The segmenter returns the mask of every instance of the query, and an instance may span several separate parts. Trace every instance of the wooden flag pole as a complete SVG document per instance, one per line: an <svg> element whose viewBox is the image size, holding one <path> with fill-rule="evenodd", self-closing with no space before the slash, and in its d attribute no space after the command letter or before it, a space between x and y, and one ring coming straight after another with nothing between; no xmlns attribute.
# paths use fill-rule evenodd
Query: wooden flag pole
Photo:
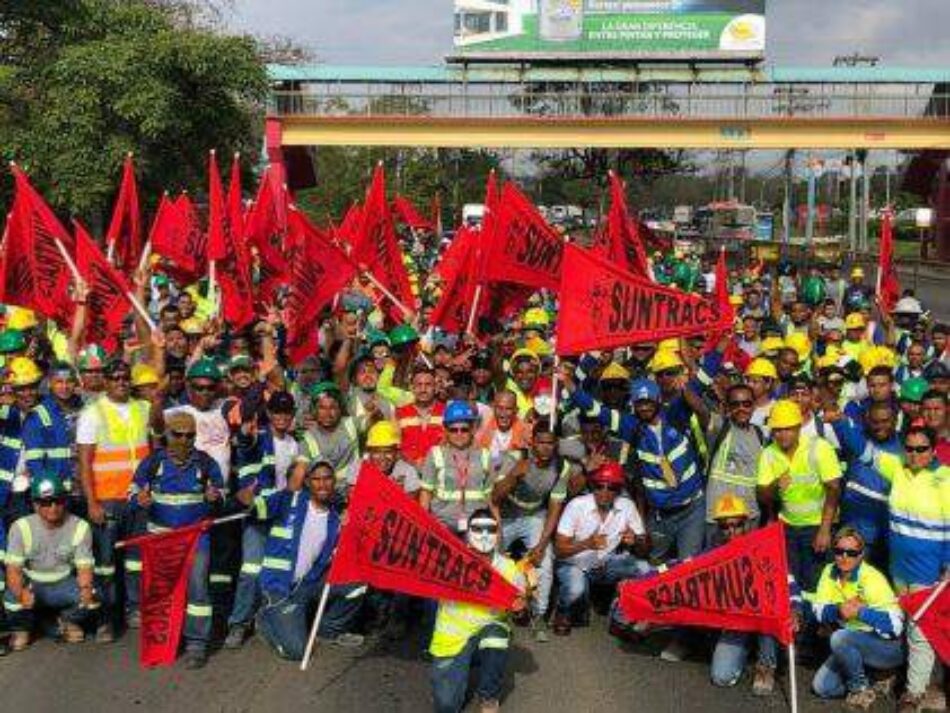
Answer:
<svg viewBox="0 0 950 713"><path fill-rule="evenodd" d="M315 646L319 628L327 605L330 587L329 583L325 583L323 589L316 615L309 634L308 641L300 666L300 671L306 671Z"/></svg>
<svg viewBox="0 0 950 713"><path fill-rule="evenodd" d="M480 282L476 287L473 301L466 328L466 334L473 335L483 288L482 284Z"/></svg>
<svg viewBox="0 0 950 713"><path fill-rule="evenodd" d="M404 313L405 317L409 318L413 316L413 311L411 310L394 295L368 270L361 270L361 275L371 282L377 289L399 309Z"/></svg>

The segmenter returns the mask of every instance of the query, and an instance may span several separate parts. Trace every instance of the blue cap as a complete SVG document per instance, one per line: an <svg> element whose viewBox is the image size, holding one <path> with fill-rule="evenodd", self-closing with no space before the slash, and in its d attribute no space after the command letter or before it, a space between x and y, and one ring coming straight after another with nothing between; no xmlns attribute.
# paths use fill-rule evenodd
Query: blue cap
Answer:
<svg viewBox="0 0 950 713"><path fill-rule="evenodd" d="M634 380L631 384L630 394L632 402L647 400L659 402L661 398L659 387L653 380L644 378Z"/></svg>

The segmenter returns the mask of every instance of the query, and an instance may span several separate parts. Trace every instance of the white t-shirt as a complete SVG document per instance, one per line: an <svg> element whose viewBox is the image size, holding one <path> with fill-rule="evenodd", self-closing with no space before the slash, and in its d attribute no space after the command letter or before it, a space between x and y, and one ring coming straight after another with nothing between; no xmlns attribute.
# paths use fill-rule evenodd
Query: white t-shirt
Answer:
<svg viewBox="0 0 950 713"><path fill-rule="evenodd" d="M299 445L296 439L292 435L287 435L280 437L274 435L273 441L274 445L275 469L275 482L277 490L282 490L286 488L287 480L287 474L294 461L299 453Z"/></svg>
<svg viewBox="0 0 950 713"><path fill-rule="evenodd" d="M93 402L82 409L77 420L76 442L80 445L96 445L101 423L101 415L100 410ZM120 419L127 422L130 418L131 401L121 403L111 401L111 406L115 409Z"/></svg>
<svg viewBox="0 0 950 713"><path fill-rule="evenodd" d="M645 530L641 517L632 500L622 494L615 499L612 509L603 517L596 504L594 494L587 494L571 500L566 506L558 524L557 533L577 541L585 540L596 534L606 535L607 547L602 550L585 550L567 559L584 570L589 570L616 550L624 533L629 530L639 536L645 535Z"/></svg>
<svg viewBox="0 0 950 713"><path fill-rule="evenodd" d="M300 543L295 564L293 582L297 582L304 578L320 555L327 537L328 513L327 509L318 509L310 500L301 534Z"/></svg>
<svg viewBox="0 0 950 713"><path fill-rule="evenodd" d="M230 428L220 409L220 403L206 411L201 411L190 405L180 406L165 410L164 414L166 418L175 413L189 413L196 419L196 435L195 447L211 456L219 465L225 485L229 482L231 457L230 434Z"/></svg>

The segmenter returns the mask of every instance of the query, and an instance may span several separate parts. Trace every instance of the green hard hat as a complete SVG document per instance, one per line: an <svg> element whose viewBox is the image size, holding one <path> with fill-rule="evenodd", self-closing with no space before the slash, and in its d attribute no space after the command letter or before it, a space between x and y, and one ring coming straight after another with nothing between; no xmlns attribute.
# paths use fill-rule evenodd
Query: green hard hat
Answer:
<svg viewBox="0 0 950 713"><path fill-rule="evenodd" d="M336 383L331 381L322 381L315 384L310 388L309 393L314 402L322 395L328 395L342 403L342 395L340 390Z"/></svg>
<svg viewBox="0 0 950 713"><path fill-rule="evenodd" d="M826 299L826 289L824 280L817 276L809 276L804 281L802 288L802 297L805 302L811 306L818 306Z"/></svg>
<svg viewBox="0 0 950 713"><path fill-rule="evenodd" d="M48 472L33 476L31 480L31 495L34 500L42 498L61 497L67 495L70 489L68 483L58 473Z"/></svg>
<svg viewBox="0 0 950 713"><path fill-rule="evenodd" d="M903 401L908 401L918 403L922 401L925 393L930 389L929 383L925 378L916 377L904 381L901 385L899 393L899 399Z"/></svg>
<svg viewBox="0 0 950 713"><path fill-rule="evenodd" d="M202 358L197 361L188 368L186 375L186 379L193 379L204 378L219 381L222 379L222 374L220 369L216 363L212 360L207 358Z"/></svg>
<svg viewBox="0 0 950 713"><path fill-rule="evenodd" d="M419 341L419 336L417 332L411 325L405 324L400 324L392 329L389 335L389 340L392 347L397 347Z"/></svg>
<svg viewBox="0 0 950 713"><path fill-rule="evenodd" d="M384 331L370 326L366 331L366 340L369 347L371 347L382 344L389 346L390 344L390 338Z"/></svg>
<svg viewBox="0 0 950 713"><path fill-rule="evenodd" d="M674 268L672 277L675 284L684 290L690 290L695 282L694 277L694 271L686 262L679 262Z"/></svg>
<svg viewBox="0 0 950 713"><path fill-rule="evenodd" d="M9 354L25 350L27 345L23 333L17 330L5 330L0 333L0 354Z"/></svg>

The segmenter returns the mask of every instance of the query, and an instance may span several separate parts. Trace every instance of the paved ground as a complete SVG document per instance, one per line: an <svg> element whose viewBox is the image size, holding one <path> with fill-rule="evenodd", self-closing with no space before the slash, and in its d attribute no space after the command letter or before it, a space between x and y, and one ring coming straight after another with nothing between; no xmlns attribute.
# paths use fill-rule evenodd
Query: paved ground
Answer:
<svg viewBox="0 0 950 713"><path fill-rule="evenodd" d="M127 637L115 645L101 646L90 643L69 647L42 640L26 652L0 660L0 698L4 711L176 711L258 711L411 712L430 711L428 665L413 653L411 645L378 643L357 656L330 649L319 649L311 670L302 674L294 665L278 660L259 641L251 640L241 652L219 651L202 672L185 671L181 666L161 671L140 671L137 667L135 637ZM536 645L523 629L517 632L503 709L523 713L568 713L592 711L647 711L659 713L689 711L744 713L788 710L784 675L775 696L763 701L750 696L748 680L733 690L716 690L708 681L708 665L702 660L677 664L662 663L655 655L663 640L631 649L606 635L603 620L595 618L591 628L575 630L571 637ZM821 703L807 692L811 672L799 668L800 709L804 712L843 710L838 703ZM893 704L878 703L875 711L893 710Z"/></svg>

